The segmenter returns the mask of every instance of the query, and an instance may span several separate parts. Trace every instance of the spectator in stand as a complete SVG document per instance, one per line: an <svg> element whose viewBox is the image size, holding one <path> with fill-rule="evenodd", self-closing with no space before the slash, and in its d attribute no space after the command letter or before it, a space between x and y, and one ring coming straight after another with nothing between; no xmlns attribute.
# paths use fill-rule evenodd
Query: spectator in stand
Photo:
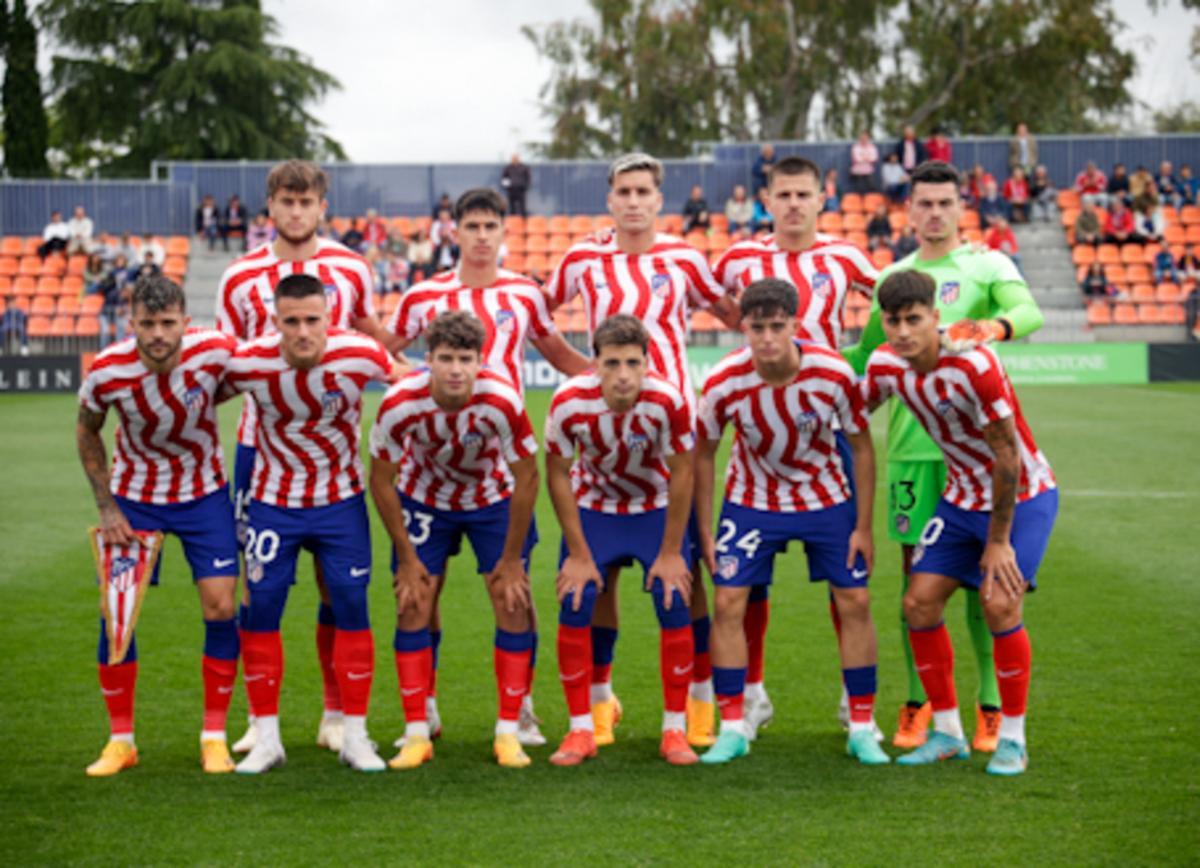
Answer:
<svg viewBox="0 0 1200 868"><path fill-rule="evenodd" d="M953 164L953 148L945 129L940 126L936 126L931 137L925 144L927 159Z"/></svg>
<svg viewBox="0 0 1200 868"><path fill-rule="evenodd" d="M1180 190L1184 198L1184 203L1193 205L1197 204L1198 196L1200 193L1200 178L1193 177L1192 170L1190 164L1184 164L1180 166L1179 175Z"/></svg>
<svg viewBox="0 0 1200 868"><path fill-rule="evenodd" d="M841 193L838 170L832 167L826 171L823 184L823 189L825 196L825 200L823 212L836 212L840 211Z"/></svg>
<svg viewBox="0 0 1200 868"><path fill-rule="evenodd" d="M73 216L69 223L70 237L67 248L67 254L74 254L81 253L88 254L96 248L93 240L94 230L93 220L87 216L84 206L78 204L74 210Z"/></svg>
<svg viewBox="0 0 1200 868"><path fill-rule="evenodd" d="M1107 202L1107 177L1098 169L1093 161L1088 161L1084 170L1077 175L1074 187L1080 197L1081 201L1088 201L1100 207L1105 207Z"/></svg>
<svg viewBox="0 0 1200 868"><path fill-rule="evenodd" d="M1192 244L1186 244L1183 251L1177 263L1177 268L1184 281L1190 282L1200 280L1200 255L1197 255Z"/></svg>
<svg viewBox="0 0 1200 868"><path fill-rule="evenodd" d="M365 225L363 230L364 242L368 250L378 250L386 244L388 236L388 228L386 223L378 214L374 208L367 210Z"/></svg>
<svg viewBox="0 0 1200 868"><path fill-rule="evenodd" d="M1108 280L1105 273L1104 265L1098 262L1092 262L1080 283L1080 289L1085 299L1100 298L1107 298L1116 294L1115 288Z"/></svg>
<svg viewBox="0 0 1200 868"><path fill-rule="evenodd" d="M509 214L526 217L526 194L531 185L531 173L529 168L526 164L522 163L518 154L513 154L509 163L502 172L501 179L501 184L507 196L509 207Z"/></svg>
<svg viewBox="0 0 1200 868"><path fill-rule="evenodd" d="M1130 239L1146 242L1162 243L1165 231L1166 223L1162 208L1157 199L1148 196L1144 193L1139 199L1133 215L1134 221L1134 231L1136 238Z"/></svg>
<svg viewBox="0 0 1200 868"><path fill-rule="evenodd" d="M38 249L38 254L43 260L52 253L65 251L70 240L71 236L69 224L63 220L62 211L53 211L48 224L43 228L43 242Z"/></svg>
<svg viewBox="0 0 1200 868"><path fill-rule="evenodd" d="M390 231L386 247L386 252L406 259L408 255L409 244L402 232L394 228Z"/></svg>
<svg viewBox="0 0 1200 868"><path fill-rule="evenodd" d="M862 194L873 191L876 187L875 182L875 174L876 166L879 161L879 151L871 139L868 131L864 130L860 133L856 142L851 146L849 171L852 191Z"/></svg>
<svg viewBox="0 0 1200 868"><path fill-rule="evenodd" d="M1178 178L1174 175L1173 164L1169 161L1165 160L1160 163L1158 174L1153 178L1163 203L1178 208L1182 206L1184 199Z"/></svg>
<svg viewBox="0 0 1200 868"><path fill-rule="evenodd" d="M755 200L752 218L752 228L755 233L772 231L773 225L773 218L767 206L767 187L759 189Z"/></svg>
<svg viewBox="0 0 1200 868"><path fill-rule="evenodd" d="M1036 138L1031 135L1025 123L1018 123L1015 128L1015 133L1009 142L1009 148L1008 163L1010 174L1015 174L1015 170L1020 168L1027 177L1038 163L1038 144Z"/></svg>
<svg viewBox="0 0 1200 868"><path fill-rule="evenodd" d="M216 205L214 197L210 194L206 194L196 209L194 219L194 230L196 234L204 238L207 242L209 251L214 251L216 241L220 238L225 250L229 250L221 218L220 210Z"/></svg>
<svg viewBox="0 0 1200 868"><path fill-rule="evenodd" d="M1007 220L1009 215L1008 204L1000 194L995 179L988 175L983 182L983 194L978 201L978 209L981 222L985 227L992 225L999 219Z"/></svg>
<svg viewBox="0 0 1200 868"><path fill-rule="evenodd" d="M1003 190L1003 196L1008 204L1012 223L1017 224L1029 223L1030 194L1029 186L1024 169L1018 166L1012 169L1012 175L1006 180Z"/></svg>
<svg viewBox="0 0 1200 868"><path fill-rule="evenodd" d="M919 165L928 159L926 148L916 137L913 126L906 126L903 130L901 139L895 144L894 153L901 168L909 175Z"/></svg>
<svg viewBox="0 0 1200 868"><path fill-rule="evenodd" d="M388 249L384 260L385 264L384 273L380 283L383 293L394 292L402 293L409 288L410 265L406 258Z"/></svg>
<svg viewBox="0 0 1200 868"><path fill-rule="evenodd" d="M998 186L993 175L986 171L982 165L977 163L973 168L969 176L970 186L970 194L973 200L977 203L983 199L986 193L986 186L989 181Z"/></svg>
<svg viewBox="0 0 1200 868"><path fill-rule="evenodd" d="M1136 235L1133 215L1120 198L1114 200L1104 224L1104 241L1108 243L1121 244L1132 241L1141 241Z"/></svg>
<svg viewBox="0 0 1200 868"><path fill-rule="evenodd" d="M165 250L162 244L157 241L151 233L147 232L143 235L138 257L129 259L130 263L140 261L144 263L147 253L153 257L153 262L160 270L164 264L166 257Z"/></svg>
<svg viewBox="0 0 1200 868"><path fill-rule="evenodd" d="M759 190L767 187L769 173L775 162L775 150L773 144L767 143L761 146L759 157L755 161L752 167L752 176L754 184L756 198Z"/></svg>
<svg viewBox="0 0 1200 868"><path fill-rule="evenodd" d="M273 240L274 233L269 223L266 210L256 213L246 233L246 244L248 249L254 249Z"/></svg>
<svg viewBox="0 0 1200 868"><path fill-rule="evenodd" d="M128 260L119 253L114 260L112 269L97 289L105 295L99 315L100 325L100 348L102 349L114 340L119 341L124 339L129 316L129 300L133 277L130 272Z"/></svg>
<svg viewBox="0 0 1200 868"><path fill-rule="evenodd" d="M694 185L689 196L682 209L683 229L685 234L695 229L707 231L710 226L709 210L701 185Z"/></svg>
<svg viewBox="0 0 1200 868"><path fill-rule="evenodd" d="M433 224L430 231L430 240L434 249L432 260L433 268L435 273L453 268L458 261L459 253L456 224L452 218L450 209L443 209L438 213L438 218Z"/></svg>
<svg viewBox="0 0 1200 868"><path fill-rule="evenodd" d="M866 231L868 239L868 249L873 251L879 247L890 247L892 235L892 228L889 220L887 204L880 204L875 211L867 225Z"/></svg>
<svg viewBox="0 0 1200 868"><path fill-rule="evenodd" d="M110 252L109 260L114 261L119 256L123 256L126 263L136 261L138 249L133 242L132 237L130 232L126 231L121 234L119 243Z"/></svg>
<svg viewBox="0 0 1200 868"><path fill-rule="evenodd" d="M1099 216L1091 202L1082 202L1081 210L1075 222L1074 229L1075 244L1083 244L1097 245L1103 240L1103 228Z"/></svg>
<svg viewBox="0 0 1200 868"><path fill-rule="evenodd" d="M1125 165L1121 163L1116 163L1106 185L1106 193L1109 201L1118 196L1126 199L1127 204L1130 200L1130 180Z"/></svg>
<svg viewBox="0 0 1200 868"><path fill-rule="evenodd" d="M356 252L363 253L365 246L365 222L360 218L356 219L352 219L346 232L341 236L340 240L343 245Z"/></svg>
<svg viewBox="0 0 1200 868"><path fill-rule="evenodd" d="M161 274L161 266L155 259L155 255L153 250L149 250L144 248L142 262L140 266L133 272L129 273L128 280L131 284L141 277L153 277Z"/></svg>
<svg viewBox="0 0 1200 868"><path fill-rule="evenodd" d="M726 201L724 210L730 235L749 233L754 210L752 201L748 198L745 186L739 184L734 187L730 198Z"/></svg>
<svg viewBox="0 0 1200 868"><path fill-rule="evenodd" d="M1162 247L1155 255L1153 262L1153 279L1156 284L1166 281L1178 283L1180 279L1180 274L1173 256L1168 248Z"/></svg>
<svg viewBox="0 0 1200 868"><path fill-rule="evenodd" d="M902 204L907 201L910 189L910 176L900 164L899 159L895 153L890 153L881 168L881 181L885 195L895 204Z"/></svg>
<svg viewBox="0 0 1200 868"><path fill-rule="evenodd" d="M1130 203L1139 197L1144 194L1145 190L1154 183L1152 176L1145 166L1139 165L1135 171L1130 177L1129 188Z"/></svg>
<svg viewBox="0 0 1200 868"><path fill-rule="evenodd" d="M28 344L27 323L27 314L19 308L9 307L0 317L0 352L6 352L10 334L15 338L19 346L19 354L27 357L30 353Z"/></svg>
<svg viewBox="0 0 1200 868"><path fill-rule="evenodd" d="M100 286L112 269L105 264L101 256L97 253L93 253L88 256L82 275L83 287L79 297L99 291Z"/></svg>
<svg viewBox="0 0 1200 868"><path fill-rule="evenodd" d="M959 172L959 191L960 199L964 208L968 208L972 210L977 209L978 205L978 200L972 193L972 187L970 175L964 172Z"/></svg>
<svg viewBox="0 0 1200 868"><path fill-rule="evenodd" d="M433 274L432 263L434 249L426 229L421 228L411 234L407 257L411 267L410 281L424 280Z"/></svg>
<svg viewBox="0 0 1200 868"><path fill-rule="evenodd" d="M431 212L431 217L435 220L439 219L440 213L444 210L453 214L453 203L448 193L444 192L438 201L434 206Z"/></svg>
<svg viewBox="0 0 1200 868"><path fill-rule="evenodd" d="M893 246L893 253L896 261L916 251L920 247L913 228L910 224L906 224L900 231L899 236Z"/></svg>
<svg viewBox="0 0 1200 868"><path fill-rule="evenodd" d="M996 216L984 236L984 244L990 249L1003 252L1012 260L1017 269L1021 271L1021 262L1017 240L1013 231L1007 220L1002 216Z"/></svg>
<svg viewBox="0 0 1200 868"><path fill-rule="evenodd" d="M231 235L235 235L241 238L241 249L244 253L248 247L248 241L246 236L247 228L247 216L245 208L237 194L232 194L229 198L223 214L224 234L226 239ZM227 240L225 249L228 249Z"/></svg>
<svg viewBox="0 0 1200 868"><path fill-rule="evenodd" d="M1152 179L1144 185L1139 193L1135 196L1130 204L1131 209L1135 211L1144 211L1151 210L1158 207L1161 203L1159 194L1156 182Z"/></svg>

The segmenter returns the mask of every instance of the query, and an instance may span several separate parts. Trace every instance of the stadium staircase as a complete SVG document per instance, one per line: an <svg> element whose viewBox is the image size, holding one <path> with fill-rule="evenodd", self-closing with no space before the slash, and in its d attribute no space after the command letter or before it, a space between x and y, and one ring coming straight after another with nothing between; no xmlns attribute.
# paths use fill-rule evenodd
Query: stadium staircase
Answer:
<svg viewBox="0 0 1200 868"><path fill-rule="evenodd" d="M1076 284L1076 268L1072 261L1070 248L1066 241L1056 212L1050 222L1034 222L1014 225L1023 271L1031 290L1045 317L1045 326L1030 337L1030 342L1043 343L1070 343L1091 342L1095 340L1093 332L1087 326L1087 313L1081 301L1080 292Z"/></svg>
<svg viewBox="0 0 1200 868"><path fill-rule="evenodd" d="M210 252L202 241L198 242L193 241L187 277L183 286L194 325L200 327L213 327L215 323L215 302L220 278L226 267L239 255L235 246L227 253L219 249Z"/></svg>

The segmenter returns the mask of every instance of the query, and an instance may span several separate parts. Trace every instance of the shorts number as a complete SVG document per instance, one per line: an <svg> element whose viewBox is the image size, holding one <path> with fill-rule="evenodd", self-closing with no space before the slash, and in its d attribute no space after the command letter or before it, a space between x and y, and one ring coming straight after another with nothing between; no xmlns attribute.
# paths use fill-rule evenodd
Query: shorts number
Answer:
<svg viewBox="0 0 1200 868"><path fill-rule="evenodd" d="M920 544L927 547L935 544L944 530L945 522L941 517L935 516L928 521L921 534L920 539Z"/></svg>
<svg viewBox="0 0 1200 868"><path fill-rule="evenodd" d="M415 511L411 513L407 510L403 510L403 516L410 540L413 545L421 545L429 539L434 518L431 514ZM415 533L413 529L414 520L417 526Z"/></svg>
<svg viewBox="0 0 1200 868"><path fill-rule="evenodd" d="M248 558L252 558L259 563L268 563L274 560L278 553L280 545L280 538L277 532L270 529L256 530L252 527L248 527L244 552Z"/></svg>
<svg viewBox="0 0 1200 868"><path fill-rule="evenodd" d="M743 551L748 558L753 558L762 541L759 530L753 529L744 534L733 543L735 547ZM719 533L715 545L716 550L720 552L727 552L729 544L737 534L737 526L731 519L723 519L720 524Z"/></svg>
<svg viewBox="0 0 1200 868"><path fill-rule="evenodd" d="M910 480L904 480L892 484L891 489L891 499L894 506L901 511L908 511L915 505L916 501L914 490L914 482Z"/></svg>

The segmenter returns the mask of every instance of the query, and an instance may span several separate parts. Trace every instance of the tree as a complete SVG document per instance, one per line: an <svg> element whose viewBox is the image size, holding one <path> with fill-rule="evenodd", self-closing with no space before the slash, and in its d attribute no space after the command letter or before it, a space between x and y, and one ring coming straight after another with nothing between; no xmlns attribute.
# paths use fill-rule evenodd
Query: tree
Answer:
<svg viewBox="0 0 1200 868"><path fill-rule="evenodd" d="M47 0L38 12L64 51L54 57L52 77L57 141L73 165L90 163L106 175L145 175L154 159L273 159L296 157L345 159L344 151L307 108L340 84L293 49L271 42L279 27L256 0Z"/></svg>
<svg viewBox="0 0 1200 868"><path fill-rule="evenodd" d="M5 3L4 27L6 68L2 92L4 113L5 169L13 177L32 177L47 176L50 172L46 157L48 138L47 118L43 103L41 84L37 68L38 34L28 15L25 0L16 0L10 17Z"/></svg>

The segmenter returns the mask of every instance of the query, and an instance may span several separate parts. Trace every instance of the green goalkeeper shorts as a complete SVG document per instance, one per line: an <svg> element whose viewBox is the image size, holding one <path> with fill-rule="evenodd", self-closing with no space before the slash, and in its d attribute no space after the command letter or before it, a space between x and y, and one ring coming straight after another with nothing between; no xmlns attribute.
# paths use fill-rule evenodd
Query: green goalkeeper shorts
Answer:
<svg viewBox="0 0 1200 868"><path fill-rule="evenodd" d="M887 479L889 495L889 538L902 544L916 545L927 522L932 517L941 497L946 481L946 467L943 461L902 461L887 463Z"/></svg>

